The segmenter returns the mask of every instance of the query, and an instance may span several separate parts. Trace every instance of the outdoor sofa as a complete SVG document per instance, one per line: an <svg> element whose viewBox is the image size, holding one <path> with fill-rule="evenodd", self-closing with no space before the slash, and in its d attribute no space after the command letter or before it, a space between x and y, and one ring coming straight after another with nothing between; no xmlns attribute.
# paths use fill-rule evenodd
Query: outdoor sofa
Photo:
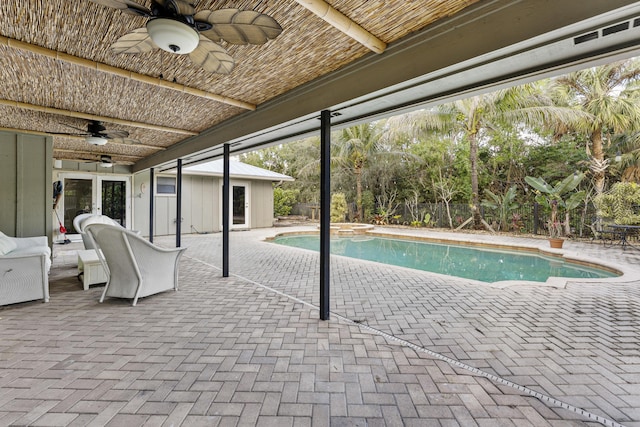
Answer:
<svg viewBox="0 0 640 427"><path fill-rule="evenodd" d="M0 231L0 306L5 305L41 299L45 302L49 302L49 286L48 275L51 264L51 250L46 236L19 238L7 236Z"/></svg>

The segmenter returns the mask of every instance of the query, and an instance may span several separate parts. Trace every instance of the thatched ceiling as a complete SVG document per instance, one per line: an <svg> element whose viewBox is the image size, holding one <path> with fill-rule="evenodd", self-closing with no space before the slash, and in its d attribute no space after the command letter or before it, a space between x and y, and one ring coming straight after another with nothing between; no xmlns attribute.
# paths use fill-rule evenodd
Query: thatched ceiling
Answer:
<svg viewBox="0 0 640 427"><path fill-rule="evenodd" d="M108 144L100 147L92 146L77 137L53 136L55 159L98 159L100 154L110 154L117 162L132 164L169 148L173 145L248 111L321 77L326 76L374 52L321 19L295 0L194 0L196 10L235 8L253 10L273 16L284 29L279 36L263 45L233 45L221 43L235 60L236 66L229 75L212 74L192 64L188 58L158 50L140 55L115 55L109 47L121 36L146 24L146 18L133 16L88 0L4 0L0 20L0 129L50 133L74 132L73 128L86 129L88 118L101 119L107 128L127 131L136 144ZM328 0L327 3L386 44L395 42L484 3L509 4L519 2L475 0ZM148 8L152 0L138 0Z"/></svg>
<svg viewBox="0 0 640 427"><path fill-rule="evenodd" d="M165 80L251 104L258 105L297 86L330 72L370 52L367 48L336 29L294 1L253 0L231 1L196 0L196 10L213 10L231 7L258 11L274 17L284 29L281 35L263 45L225 46L237 64L230 75L211 74L192 64L187 58L159 50L141 55L116 55L111 52L110 45L126 33L145 24L147 18L132 16L87 0L10 0L3 3L0 19L0 34L10 40L0 46L0 100L15 101L26 104L199 132L247 110L238 107L119 76L45 56L35 51L37 46L158 79L161 74ZM331 2L333 6L386 43L392 42L445 16L456 13L478 0L434 0L409 2L405 0L365 1L340 0ZM125 129L140 145L108 144L102 147L89 146L83 139L54 136L54 154L56 158L78 159L93 158L89 153L109 153L115 160L131 162L184 139L187 135L116 124L104 120L107 129ZM87 120L0 104L0 127L43 132L75 132L67 125L85 129ZM8 46L14 40L28 43L27 50ZM151 0L139 0L140 4L150 7Z"/></svg>

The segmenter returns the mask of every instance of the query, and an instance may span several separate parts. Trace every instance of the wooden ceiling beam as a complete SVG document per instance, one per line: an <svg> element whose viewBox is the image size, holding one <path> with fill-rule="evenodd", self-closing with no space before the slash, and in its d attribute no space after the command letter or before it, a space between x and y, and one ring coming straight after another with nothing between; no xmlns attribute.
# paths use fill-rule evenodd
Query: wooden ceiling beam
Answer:
<svg viewBox="0 0 640 427"><path fill-rule="evenodd" d="M310 11L334 27L360 43L374 52L382 54L388 45L369 32L352 20L323 0L296 0L296 2Z"/></svg>
<svg viewBox="0 0 640 427"><path fill-rule="evenodd" d="M59 149L53 148L54 156L57 160L59 158L55 156L55 152L66 153L76 154L83 155L94 155L98 156L103 155L108 155L112 157L124 158L139 159L144 158L143 156L129 155L123 154L109 153L101 152L87 151L68 149Z"/></svg>
<svg viewBox="0 0 640 427"><path fill-rule="evenodd" d="M197 132L174 128L132 121L109 117L95 115L67 110L30 104L16 101L0 99L0 106L5 106L24 109L43 113L60 115L75 118L87 120L93 120L146 129L192 136L198 135Z"/></svg>
<svg viewBox="0 0 640 427"><path fill-rule="evenodd" d="M12 48L23 50L50 58L66 62L98 71L115 75L147 84L192 95L248 110L255 110L257 105L217 94L180 84L126 70L83 58L20 41L6 37L0 35L0 44Z"/></svg>
<svg viewBox="0 0 640 427"><path fill-rule="evenodd" d="M65 138L78 139L85 139L85 136L79 135L60 135L44 132L27 129L12 128L4 127L0 127L0 131L4 131L14 133L25 133L37 135L48 136L56 136ZM157 146L138 143L131 143L120 142L112 144L116 145L122 145L129 146L138 147L160 151L166 150L166 148Z"/></svg>

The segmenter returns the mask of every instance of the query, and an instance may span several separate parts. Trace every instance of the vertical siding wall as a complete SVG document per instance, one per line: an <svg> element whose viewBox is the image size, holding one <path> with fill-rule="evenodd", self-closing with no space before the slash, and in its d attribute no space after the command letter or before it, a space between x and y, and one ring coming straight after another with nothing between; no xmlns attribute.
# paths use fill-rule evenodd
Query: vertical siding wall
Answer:
<svg viewBox="0 0 640 427"><path fill-rule="evenodd" d="M221 178L209 176L191 175L183 175L182 234L221 232ZM273 210L273 187L271 181L251 181L250 200L250 228L257 228L271 227L274 221ZM141 231L142 235L148 236L149 226L149 172L145 171L134 175L132 192L134 213L133 229ZM154 235L168 235L175 234L176 226L176 196L156 195L155 200L155 212ZM140 190L144 187L145 191Z"/></svg>
<svg viewBox="0 0 640 427"><path fill-rule="evenodd" d="M182 194L182 234L201 232L218 232L220 221L219 201L220 197L220 179L216 177L191 175L183 175ZM134 205L134 229L141 231L142 235L148 236L149 228L149 194L150 184L148 171L134 175L134 187L133 191ZM160 195L156 194L154 204L155 215L154 220L154 235L168 235L175 234L176 228L176 195ZM145 186L145 192L141 193L141 186Z"/></svg>
<svg viewBox="0 0 640 427"><path fill-rule="evenodd" d="M0 198L2 205L0 212L0 230L9 236L25 237L46 235L51 245L53 233L52 220L52 207L53 203L52 192L52 167L53 145L51 137L7 132L0 132Z"/></svg>
<svg viewBox="0 0 640 427"><path fill-rule="evenodd" d="M199 176L195 175L193 176L183 176L183 227L182 229L184 233L209 232L215 232L220 231L219 226L220 221L218 200L220 199L220 179L215 177Z"/></svg>
<svg viewBox="0 0 640 427"><path fill-rule="evenodd" d="M271 181L252 181L251 185L250 208L251 228L264 228L273 226L274 219L273 210L274 203L273 198L273 185Z"/></svg>
<svg viewBox="0 0 640 427"><path fill-rule="evenodd" d="M149 233L149 196L150 188L149 171L133 174L132 185L132 204L133 212L132 229L140 231L143 236L148 237Z"/></svg>

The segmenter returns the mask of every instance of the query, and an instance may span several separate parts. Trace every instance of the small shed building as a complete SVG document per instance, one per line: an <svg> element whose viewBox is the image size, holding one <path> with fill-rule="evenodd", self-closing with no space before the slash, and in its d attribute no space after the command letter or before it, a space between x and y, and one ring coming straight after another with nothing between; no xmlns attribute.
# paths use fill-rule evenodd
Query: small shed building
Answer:
<svg viewBox="0 0 640 427"><path fill-rule="evenodd" d="M273 187L275 182L293 181L292 177L260 168L237 161L231 160L230 165L230 228L233 230L272 227L274 221L273 206L274 208ZM183 234L218 232L222 230L222 199L223 161L222 159L202 164L183 168L182 177L182 193L181 230ZM156 174L154 178L154 235L169 235L175 233L177 220L176 215L176 198L177 181L176 172L174 170ZM134 175L133 193L134 207L134 227L146 235L149 229L149 196L150 176L148 172Z"/></svg>

